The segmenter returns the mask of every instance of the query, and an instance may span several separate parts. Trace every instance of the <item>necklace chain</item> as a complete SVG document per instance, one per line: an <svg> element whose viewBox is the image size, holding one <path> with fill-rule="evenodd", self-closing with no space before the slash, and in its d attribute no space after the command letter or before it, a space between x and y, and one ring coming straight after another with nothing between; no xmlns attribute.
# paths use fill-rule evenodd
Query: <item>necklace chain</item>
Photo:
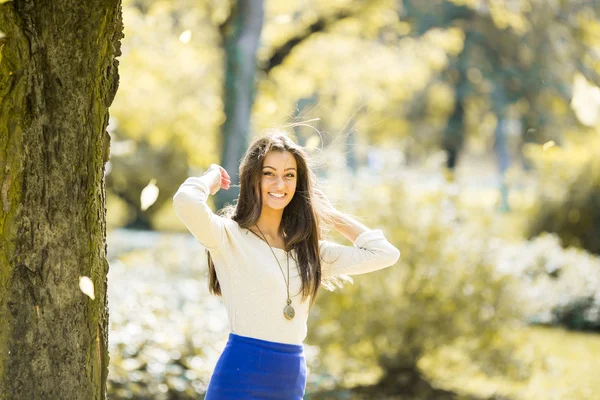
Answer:
<svg viewBox="0 0 600 400"><path fill-rule="evenodd" d="M283 276L284 280L286 284L287 294L287 305L284 309L284 315L287 319L291 319L295 316L295 311L291 305L291 301L289 293L290 272L289 269L289 252L287 252L287 244L286 247L286 256L288 276L286 281L286 278L282 268L276 255L270 244L268 242L265 236L260 229L256 223L255 225L263 238L269 247L278 265Z"/></svg>

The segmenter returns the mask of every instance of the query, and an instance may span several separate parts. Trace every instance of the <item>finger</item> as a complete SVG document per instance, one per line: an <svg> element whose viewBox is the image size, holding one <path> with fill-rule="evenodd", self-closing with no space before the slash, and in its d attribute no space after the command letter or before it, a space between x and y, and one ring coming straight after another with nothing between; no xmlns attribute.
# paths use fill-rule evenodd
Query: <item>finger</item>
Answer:
<svg viewBox="0 0 600 400"><path fill-rule="evenodd" d="M219 166L220 169L222 173L223 174L227 177L229 178L229 174L227 172L223 167Z"/></svg>

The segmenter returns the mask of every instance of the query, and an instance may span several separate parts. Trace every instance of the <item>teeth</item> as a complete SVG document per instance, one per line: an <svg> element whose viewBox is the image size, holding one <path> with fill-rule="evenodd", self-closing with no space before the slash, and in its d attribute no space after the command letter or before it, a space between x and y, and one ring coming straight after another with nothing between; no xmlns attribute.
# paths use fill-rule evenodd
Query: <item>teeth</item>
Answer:
<svg viewBox="0 0 600 400"><path fill-rule="evenodd" d="M284 194L282 194L268 193L274 197L282 198L286 195Z"/></svg>

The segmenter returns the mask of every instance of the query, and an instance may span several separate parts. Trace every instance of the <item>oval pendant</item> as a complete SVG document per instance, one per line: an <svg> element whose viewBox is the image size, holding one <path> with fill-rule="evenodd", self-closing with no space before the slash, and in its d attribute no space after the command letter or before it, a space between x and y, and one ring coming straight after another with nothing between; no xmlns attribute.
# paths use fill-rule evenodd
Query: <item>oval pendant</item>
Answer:
<svg viewBox="0 0 600 400"><path fill-rule="evenodd" d="M284 309L284 314L285 318L289 320L293 319L295 315L295 311L293 307L291 305L287 305Z"/></svg>

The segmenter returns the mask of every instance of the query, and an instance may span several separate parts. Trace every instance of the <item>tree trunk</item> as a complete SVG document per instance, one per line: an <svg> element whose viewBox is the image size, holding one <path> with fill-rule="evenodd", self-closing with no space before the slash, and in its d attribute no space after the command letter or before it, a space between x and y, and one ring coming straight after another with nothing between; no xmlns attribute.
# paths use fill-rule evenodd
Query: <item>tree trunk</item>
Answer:
<svg viewBox="0 0 600 400"><path fill-rule="evenodd" d="M232 179L232 184L239 184L238 170L240 161L244 154L249 143L250 127L250 115L254 99L255 87L256 55L262 28L264 13L263 0L238 0L228 23L224 28L224 46L226 54L226 71L224 96L226 120L222 129L222 147L221 164L229 173ZM225 203L232 203L237 197L240 189L232 187L229 191L219 191L216 198L217 208L222 208Z"/></svg>
<svg viewBox="0 0 600 400"><path fill-rule="evenodd" d="M467 76L467 69L469 65L469 61L470 41L473 34L466 30L465 35L465 40L463 49L457 58L455 69L456 73L455 90L456 101L453 113L450 116L443 133L442 146L447 154L446 166L453 176L454 174L460 153L462 149L465 137L465 104L469 83Z"/></svg>
<svg viewBox="0 0 600 400"><path fill-rule="evenodd" d="M111 139L105 129L108 123L108 110L118 87L117 57L120 53L122 26L120 0L61 0L47 1L19 0L0 3L0 30L4 35L0 40L0 399L105 399L109 357L107 350L108 335L107 280L104 169ZM95 300L87 296L78 288L80 276L88 276L94 284Z"/></svg>

